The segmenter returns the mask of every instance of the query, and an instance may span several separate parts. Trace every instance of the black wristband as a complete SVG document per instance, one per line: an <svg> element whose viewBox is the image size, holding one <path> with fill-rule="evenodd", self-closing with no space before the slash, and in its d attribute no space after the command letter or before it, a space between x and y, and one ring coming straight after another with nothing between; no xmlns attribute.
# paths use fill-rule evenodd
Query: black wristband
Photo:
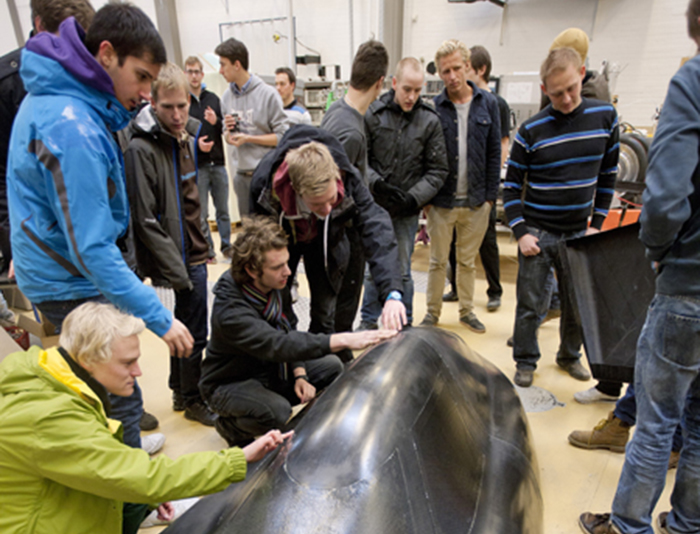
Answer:
<svg viewBox="0 0 700 534"><path fill-rule="evenodd" d="M306 375L299 375L295 376L295 381L299 379L303 379L309 382L308 376Z"/></svg>

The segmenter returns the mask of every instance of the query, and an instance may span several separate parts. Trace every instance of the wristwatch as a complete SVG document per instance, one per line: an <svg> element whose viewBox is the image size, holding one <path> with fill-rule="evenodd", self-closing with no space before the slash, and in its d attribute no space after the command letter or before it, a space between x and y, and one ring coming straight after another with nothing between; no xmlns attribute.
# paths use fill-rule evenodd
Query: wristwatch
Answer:
<svg viewBox="0 0 700 534"><path fill-rule="evenodd" d="M400 292L396 290L392 290L387 297L386 301L391 300L396 300L400 302L402 302L402 296Z"/></svg>

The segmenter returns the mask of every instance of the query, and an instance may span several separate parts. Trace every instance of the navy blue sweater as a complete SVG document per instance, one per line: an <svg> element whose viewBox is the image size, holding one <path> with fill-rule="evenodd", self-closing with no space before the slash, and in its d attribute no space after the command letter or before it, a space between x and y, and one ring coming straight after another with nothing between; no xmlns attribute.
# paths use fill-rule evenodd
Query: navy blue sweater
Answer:
<svg viewBox="0 0 700 534"><path fill-rule="evenodd" d="M504 206L509 225L518 239L528 232L528 225L558 234L587 229L588 219L592 213L591 226L600 229L608 211L614 192L619 152L619 135L617 113L612 105L598 100L583 98L581 104L571 113L563 114L548 106L522 124L515 138L509 160L503 195Z"/></svg>
<svg viewBox="0 0 700 534"><path fill-rule="evenodd" d="M676 74L671 81L650 152L650 161L646 177L646 189L643 195L643 207L641 217L641 239L646 247L648 258L659 262L659 274L656 281L657 292L661 294L700 296L700 57L696 56L685 64Z"/></svg>

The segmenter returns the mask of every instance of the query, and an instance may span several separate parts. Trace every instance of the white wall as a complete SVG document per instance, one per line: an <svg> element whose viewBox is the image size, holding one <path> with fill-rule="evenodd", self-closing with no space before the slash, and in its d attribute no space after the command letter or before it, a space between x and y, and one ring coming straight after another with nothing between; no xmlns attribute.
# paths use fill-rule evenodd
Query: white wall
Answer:
<svg viewBox="0 0 700 534"><path fill-rule="evenodd" d="M444 1L406 0L404 31L404 55L412 55L430 61L443 39L457 37L470 46L480 43L490 51L494 65L493 74L498 75L526 71L538 71L555 36L564 29L574 26L580 27L592 37L589 53L589 67L597 70L604 59L619 64L625 68L617 80L616 92L619 96L619 111L624 120L640 126L649 126L655 108L663 102L669 79L678 68L682 57L694 54L695 47L686 34L684 12L688 2L680 0L510 0L505 10L491 3L451 4Z"/></svg>
<svg viewBox="0 0 700 534"><path fill-rule="evenodd" d="M566 27L577 26L588 32L592 39L589 55L589 67L596 69L604 59L624 66L616 87L620 113L624 120L640 126L650 126L652 113L662 103L669 79L678 68L681 58L695 53L695 47L686 35L684 13L687 0L509 0L506 10L490 3L452 4L444 0L405 0L404 55L412 55L430 62L436 49L444 39L455 37L462 39L467 45L482 44L492 53L495 75L524 71L537 71L554 37ZM220 40L218 23L287 15L289 0L176 0L183 55L212 52ZM293 0L298 39L319 52L325 64L341 64L343 77L348 79L351 59L349 27L349 0ZM272 65L287 57L285 39L274 45L270 29L259 25L253 30L255 46L250 46L252 72L272 74ZM354 47L371 37L379 37L381 0L354 0ZM14 35L10 19L3 1L0 11L0 55L15 48ZM29 0L17 0L19 16L29 33ZM155 21L154 0L134 0L137 4ZM299 66L299 76L306 78L315 74L315 67ZM93 0L93 5L99 9L107 0ZM282 24L277 29L283 35L288 34L286 25ZM283 48L286 52L279 57L273 54ZM298 54L308 53L303 47L298 46Z"/></svg>

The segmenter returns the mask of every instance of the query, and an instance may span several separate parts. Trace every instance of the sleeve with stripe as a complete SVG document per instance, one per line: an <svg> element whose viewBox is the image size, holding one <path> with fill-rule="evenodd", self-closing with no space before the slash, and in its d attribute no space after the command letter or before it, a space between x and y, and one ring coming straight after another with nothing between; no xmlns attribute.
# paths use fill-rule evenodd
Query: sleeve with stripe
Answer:
<svg viewBox="0 0 700 534"><path fill-rule="evenodd" d="M517 239L528 233L527 227L523 217L523 207L522 198L529 159L529 154L525 128L522 125L515 137L507 164L507 172L503 192L503 199L504 207L509 226Z"/></svg>
<svg viewBox="0 0 700 534"><path fill-rule="evenodd" d="M606 217L614 194L614 188L618 170L619 150L619 127L617 113L613 108L613 119L608 142L606 148L597 182L591 227L600 229Z"/></svg>

